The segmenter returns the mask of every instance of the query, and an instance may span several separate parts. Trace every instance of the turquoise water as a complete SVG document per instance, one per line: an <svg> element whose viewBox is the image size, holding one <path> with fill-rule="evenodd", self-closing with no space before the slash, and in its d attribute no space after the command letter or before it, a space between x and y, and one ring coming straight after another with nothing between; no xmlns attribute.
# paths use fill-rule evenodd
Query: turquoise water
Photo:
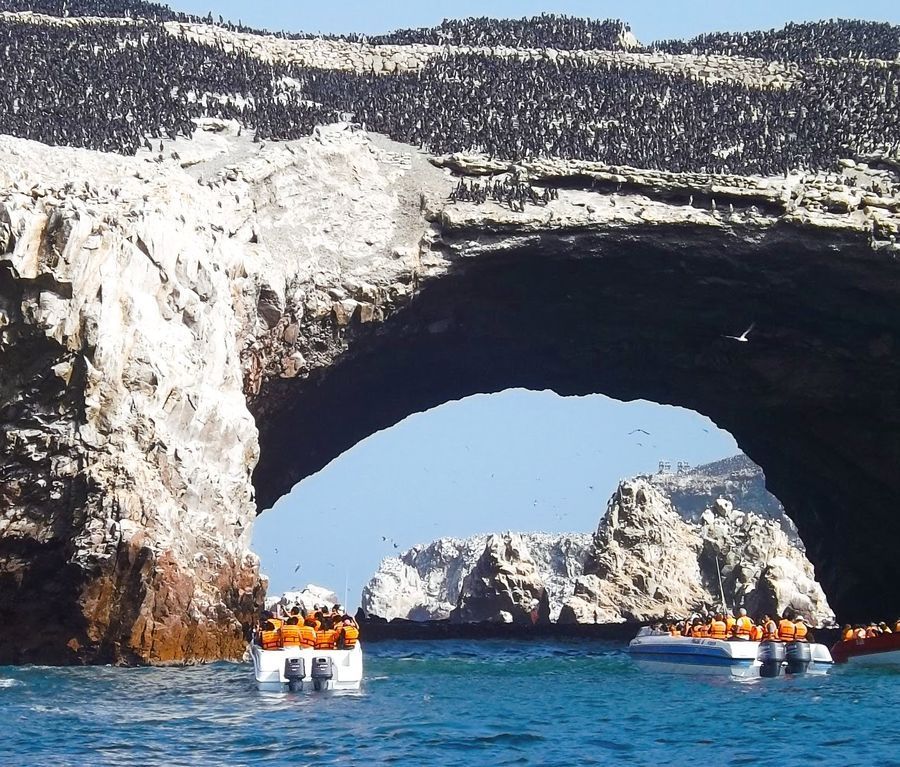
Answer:
<svg viewBox="0 0 900 767"><path fill-rule="evenodd" d="M366 678L359 694L258 693L249 665L223 664L182 669L50 668L0 668L0 765L210 765L483 765L680 765L702 760L702 764L799 764L814 761L817 765L900 764L897 706L900 672L838 669L829 677L746 682L654 675L634 667L620 645L595 642L395 642L366 645Z"/></svg>

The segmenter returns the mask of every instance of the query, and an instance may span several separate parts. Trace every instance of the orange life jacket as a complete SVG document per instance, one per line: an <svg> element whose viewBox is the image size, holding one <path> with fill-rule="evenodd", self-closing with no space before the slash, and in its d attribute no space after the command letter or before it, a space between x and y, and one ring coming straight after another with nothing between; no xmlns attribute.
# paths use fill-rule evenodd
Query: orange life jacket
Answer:
<svg viewBox="0 0 900 767"><path fill-rule="evenodd" d="M766 640L774 640L778 638L778 628L774 620L770 620L764 625L763 630L763 638Z"/></svg>
<svg viewBox="0 0 900 767"><path fill-rule="evenodd" d="M359 636L359 631L354 625L344 625L340 631L340 635L338 639L338 647L342 647L344 649L351 649L356 646Z"/></svg>
<svg viewBox="0 0 900 767"><path fill-rule="evenodd" d="M795 640L795 626L793 622L787 619L782 619L778 625L778 640L785 642L790 642Z"/></svg>
<svg viewBox="0 0 900 767"><path fill-rule="evenodd" d="M271 618L270 621L275 627L276 630L281 628L284 624L284 623L283 619L277 618Z"/></svg>
<svg viewBox="0 0 900 767"><path fill-rule="evenodd" d="M751 638L752 628L753 630L753 624L750 618L746 616L742 616L736 620L735 625L736 629L735 633L737 637L747 639Z"/></svg>
<svg viewBox="0 0 900 767"><path fill-rule="evenodd" d="M716 639L725 639L727 635L726 621L721 621L713 620L709 627L709 637Z"/></svg>
<svg viewBox="0 0 900 767"><path fill-rule="evenodd" d="M314 648L316 645L316 632L314 628L308 625L299 626L300 632L300 646Z"/></svg>
<svg viewBox="0 0 900 767"><path fill-rule="evenodd" d="M795 641L805 641L808 633L808 628L803 622L799 622L795 624Z"/></svg>
<svg viewBox="0 0 900 767"><path fill-rule="evenodd" d="M699 638L705 635L703 632L704 627L700 625L696 625L691 627L690 637Z"/></svg>
<svg viewBox="0 0 900 767"><path fill-rule="evenodd" d="M285 624L281 629L281 635L283 644L285 647L294 646L299 646L302 644L301 639L300 625L293 625Z"/></svg>
<svg viewBox="0 0 900 767"><path fill-rule="evenodd" d="M896 632L900 632L900 621L897 621L895 624L893 631L896 633Z"/></svg>
<svg viewBox="0 0 900 767"><path fill-rule="evenodd" d="M855 631L851 628L843 632L843 636L842 637L843 641L853 641L855 638Z"/></svg>
<svg viewBox="0 0 900 767"><path fill-rule="evenodd" d="M265 650L277 649L281 647L281 638L278 630L265 630L260 632L260 645Z"/></svg>
<svg viewBox="0 0 900 767"><path fill-rule="evenodd" d="M763 630L761 626L756 625L752 625L751 629L750 638L753 641L758 641L762 640L763 636Z"/></svg>
<svg viewBox="0 0 900 767"><path fill-rule="evenodd" d="M727 616L725 621L726 627L726 633L729 637L732 633L732 630L736 624L736 621L734 617L729 615Z"/></svg>
<svg viewBox="0 0 900 767"><path fill-rule="evenodd" d="M317 631L315 647L317 649L335 649L336 636L334 631L328 630Z"/></svg>
<svg viewBox="0 0 900 767"><path fill-rule="evenodd" d="M316 631L322 628L320 622L313 617L308 617L305 622L306 625L312 627Z"/></svg>

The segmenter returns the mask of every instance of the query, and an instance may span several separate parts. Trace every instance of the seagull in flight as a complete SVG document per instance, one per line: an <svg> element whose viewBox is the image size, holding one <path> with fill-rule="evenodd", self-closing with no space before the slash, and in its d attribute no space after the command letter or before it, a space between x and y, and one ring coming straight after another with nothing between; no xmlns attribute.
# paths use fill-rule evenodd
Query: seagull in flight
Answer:
<svg viewBox="0 0 900 767"><path fill-rule="evenodd" d="M650 436L650 433L643 429L639 428L629 432L629 436L633 435L637 433L641 433L645 435Z"/></svg>
<svg viewBox="0 0 900 767"><path fill-rule="evenodd" d="M742 343L748 343L749 339L748 337L750 333L755 327L755 321L739 336L724 335L724 338Z"/></svg>

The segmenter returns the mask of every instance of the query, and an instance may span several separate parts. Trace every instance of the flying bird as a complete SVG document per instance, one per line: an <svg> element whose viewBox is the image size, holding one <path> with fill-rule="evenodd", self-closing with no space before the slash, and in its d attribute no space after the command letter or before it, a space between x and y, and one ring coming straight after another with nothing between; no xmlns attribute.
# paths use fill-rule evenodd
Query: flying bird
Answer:
<svg viewBox="0 0 900 767"><path fill-rule="evenodd" d="M650 433L643 429L639 428L629 432L629 436L633 435L637 433L641 433L645 435L650 436Z"/></svg>
<svg viewBox="0 0 900 767"><path fill-rule="evenodd" d="M296 573L299 571L301 565L299 564L298 563L296 567L295 567L293 572Z"/></svg>
<svg viewBox="0 0 900 767"><path fill-rule="evenodd" d="M748 337L750 333L755 327L755 321L739 336L724 335L724 338L742 343L748 343L749 339Z"/></svg>

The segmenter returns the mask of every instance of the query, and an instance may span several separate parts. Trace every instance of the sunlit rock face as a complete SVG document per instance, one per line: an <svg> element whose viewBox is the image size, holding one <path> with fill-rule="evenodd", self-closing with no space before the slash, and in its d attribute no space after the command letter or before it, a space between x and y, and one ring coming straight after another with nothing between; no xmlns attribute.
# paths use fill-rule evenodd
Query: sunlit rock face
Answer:
<svg viewBox="0 0 900 767"><path fill-rule="evenodd" d="M414 547L398 556L384 559L375 574L363 589L361 605L366 614L387 619L432 620L448 619L464 593L464 583L484 553L490 536L477 535L465 539L441 538L429 544ZM517 535L524 545L548 597L549 618L555 621L566 597L570 595L574 578L582 573L585 558L592 541L591 534L569 534L521 533Z"/></svg>
<svg viewBox="0 0 900 767"><path fill-rule="evenodd" d="M483 552L463 582L456 608L450 613L450 620L457 623L476 622L504 622L520 624L546 623L549 619L549 596L525 541L514 532L501 535L493 535L488 538Z"/></svg>
<svg viewBox="0 0 900 767"><path fill-rule="evenodd" d="M247 629L261 605L265 587L248 544L257 510L251 476L259 456L258 428L246 402L259 388L262 365L277 366L279 376L299 376L340 349L339 332L317 351L314 333L298 333L302 319L327 326L342 310L358 316L372 287L351 275L360 259L365 274L385 280L407 268L404 255L390 252L410 240L394 183L406 173L402 159L375 148L366 136L340 127L308 141L261 148L237 136L237 125L208 121L193 142L179 142L179 159L159 163L0 137L0 571L0 612L9 631L0 631L0 662L190 662L242 656ZM346 220L362 222L348 234ZM383 252L387 267L375 265Z"/></svg>
<svg viewBox="0 0 900 767"><path fill-rule="evenodd" d="M550 619L563 622L598 623L645 621L709 611L721 605L723 593L728 608L745 607L752 616L780 613L789 608L800 612L814 623L829 623L834 616L801 546L791 540L782 527L789 519L771 520L767 515L778 502L761 496L755 482L730 484L735 503L725 498L709 499L709 481L724 465L753 467L743 456L698 468L678 481L679 502L687 509L705 502L705 509L691 522L660 488L660 475L623 482L612 498L595 534L519 534L516 546L508 546L502 536L474 536L464 540L444 538L385 559L363 591L362 606L367 614L387 619L432 620L442 619L493 620L504 610L498 593L513 591L498 574L526 569L535 594L542 585L548 593ZM483 602L485 609L464 611L458 608ZM758 502L764 507L761 514L752 509Z"/></svg>
<svg viewBox="0 0 900 767"><path fill-rule="evenodd" d="M895 353L900 314L896 240L900 203L825 175L768 179L662 173L576 162L527 161L516 171L535 185L560 187L559 199L521 211L503 205L450 202L456 175L504 174L508 166L479 156L430 160L417 151L337 125L297 142L254 144L233 125L206 120L194 142L174 141L158 163L0 137L0 613L0 662L171 662L240 656L245 630L264 595L257 560L248 550L252 517L364 437L409 415L470 394L521 387L679 404L703 412L736 436L794 519L835 609L846 619L900 612L893 501L900 492L900 364ZM757 324L746 345L725 339L753 322ZM35 605L56 616L50 628Z"/></svg>
<svg viewBox="0 0 900 767"><path fill-rule="evenodd" d="M803 552L790 541L778 523L751 513L736 512L731 502L720 498L702 514L699 525L684 520L675 510L670 500L643 478L622 483L614 495L594 537L594 547L587 557L583 576L576 579L572 596L562 607L560 622L589 622L647 621L688 616L695 612L708 613L724 605L729 609L745 608L753 617L781 614L789 608L817 624L829 623L835 618Z"/></svg>

